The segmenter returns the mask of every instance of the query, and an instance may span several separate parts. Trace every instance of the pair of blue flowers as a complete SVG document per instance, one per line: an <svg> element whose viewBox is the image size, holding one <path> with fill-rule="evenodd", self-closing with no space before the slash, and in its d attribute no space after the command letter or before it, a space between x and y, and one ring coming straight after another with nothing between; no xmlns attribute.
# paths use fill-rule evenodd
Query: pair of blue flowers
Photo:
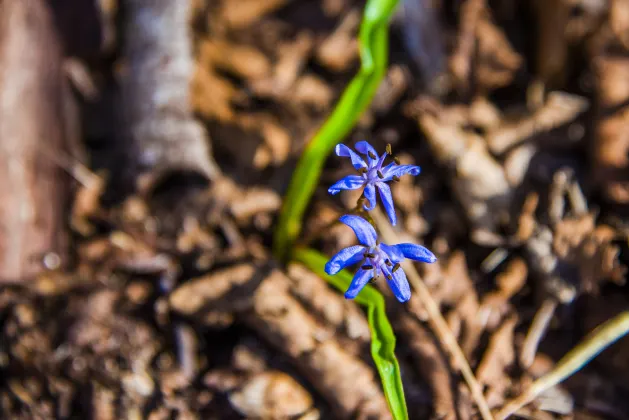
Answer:
<svg viewBox="0 0 629 420"><path fill-rule="evenodd" d="M358 215L344 215L339 220L353 230L360 244L342 249L327 262L325 272L332 276L348 266L360 263L360 267L357 271L345 295L346 299L353 299L370 280L382 274L396 297L401 303L410 300L411 292L405 273L400 267L400 262L405 258L428 263L436 262L435 255L423 246L410 243L390 245L379 242L377 233L371 224ZM367 202L364 207L368 212L376 207L376 190L377 190L387 215L392 225L396 225L397 220L391 190L387 182L397 182L401 176L408 174L415 176L420 173L420 167L413 165L400 165L397 159L383 167L386 158L391 155L391 148L388 144L386 153L379 155L373 147L365 141L360 141L354 146L358 154L343 144L337 145L335 151L338 156L350 158L353 165L360 175L349 175L337 182L327 190L332 196L343 190L353 190L364 188L363 194ZM359 154L366 156L367 162Z"/></svg>

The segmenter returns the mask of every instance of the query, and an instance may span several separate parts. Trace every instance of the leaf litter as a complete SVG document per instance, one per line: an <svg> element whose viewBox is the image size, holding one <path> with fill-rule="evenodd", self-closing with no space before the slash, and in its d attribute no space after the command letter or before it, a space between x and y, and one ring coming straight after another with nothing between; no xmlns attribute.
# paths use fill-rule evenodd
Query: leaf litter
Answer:
<svg viewBox="0 0 629 420"><path fill-rule="evenodd" d="M32 207L51 211L33 233L2 212L3 242L35 245L28 258L19 254L23 274L4 273L1 291L0 408L6 418L264 418L386 418L390 415L369 354L369 333L364 313L299 263L283 267L269 256L273 229L294 162L330 110L358 64L355 36L363 5L353 1L197 1L167 2L108 1L89 11L101 27L62 27L73 19L73 1L56 2L4 0L0 15L9 7L45 20L57 16L48 41L66 47L51 65L65 70L77 88L70 97L44 65L32 72L32 97L17 109L0 109L0 120L12 122L12 133L48 133L34 152L26 142L15 163L34 180L56 167L53 190L14 182L1 190L6 200L15 199L15 191L31 192ZM440 34L448 65L436 76L400 38L393 37L390 70L369 111L345 142L367 139L379 149L391 142L404 164L421 165L423 176L391 186L398 205L398 236L428 246L440 257L436 264L417 268L469 362L490 408L496 411L550 370L585 334L627 308L627 129L627 11L624 2L537 1L532 8L516 2L434 2L434 8L440 26L423 34ZM403 307L383 288L394 329L411 418L478 418L475 402L438 338L428 326L426 309L415 298ZM628 409L626 337L568 380L546 391L517 414L531 418L622 418ZM303 239L328 254L353 243L353 237L333 223L345 206L326 195L327 183L351 172L342 163L329 161L305 223ZM0 31L0 63L10 94L22 76L19 60L27 60L7 31L34 31L17 19ZM72 110L53 106L66 101L80 110L84 154L60 143L73 137ZM144 12L160 22L158 34L170 33L177 47L145 26ZM69 238L67 248L53 248L50 233ZM70 32L99 42L79 49ZM44 42L31 47L40 54L55 54ZM13 146L3 125L2 147ZM4 244L2 258L16 258ZM64 219L57 216L63 205L69 209ZM23 243L24 234L38 237Z"/></svg>

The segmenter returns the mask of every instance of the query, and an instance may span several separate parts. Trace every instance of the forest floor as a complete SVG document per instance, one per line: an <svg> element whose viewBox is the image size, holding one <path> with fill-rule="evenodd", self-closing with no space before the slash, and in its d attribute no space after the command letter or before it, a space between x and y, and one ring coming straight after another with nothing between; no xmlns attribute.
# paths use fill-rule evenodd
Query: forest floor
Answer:
<svg viewBox="0 0 629 420"><path fill-rule="evenodd" d="M270 250L283 196L299 156L359 67L357 33L365 2L350 0L83 1L1 0L0 5L0 146L0 196L3 201L0 250L0 418L189 419L271 418L275 419L388 418L390 414L370 354L370 335L365 312L303 266L274 261ZM398 209L398 234L406 241L425 244L439 257L436 264L416 266L482 386L489 408L497 410L546 373L592 329L629 308L625 266L629 259L629 7L625 1L406 0L392 21L388 72L371 105L344 143L367 139L381 152L389 143L402 162L421 165L422 173L391 186ZM379 283L394 330L410 419L478 419L478 411L469 389L426 320L426 311L416 296L403 306ZM559 386L552 387L518 413L524 418L627 419L629 411L629 338L623 338ZM355 194L327 195L327 187L352 170L345 160L330 156L306 216L300 241L330 255L356 241L351 229L333 222L359 198ZM37 220L22 217L24 205Z"/></svg>

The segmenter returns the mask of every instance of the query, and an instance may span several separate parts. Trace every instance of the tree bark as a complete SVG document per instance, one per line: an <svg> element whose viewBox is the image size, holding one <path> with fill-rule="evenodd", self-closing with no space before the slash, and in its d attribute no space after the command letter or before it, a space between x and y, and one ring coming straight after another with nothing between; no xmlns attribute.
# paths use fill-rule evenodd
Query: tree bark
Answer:
<svg viewBox="0 0 629 420"><path fill-rule="evenodd" d="M68 105L62 69L62 53L48 4L42 0L1 0L0 5L0 263L0 283L23 281L34 276L42 267L42 257L52 251L62 257L65 252L63 229L63 214L67 190L63 170L56 164L54 158L63 149L68 125L67 115Z"/></svg>

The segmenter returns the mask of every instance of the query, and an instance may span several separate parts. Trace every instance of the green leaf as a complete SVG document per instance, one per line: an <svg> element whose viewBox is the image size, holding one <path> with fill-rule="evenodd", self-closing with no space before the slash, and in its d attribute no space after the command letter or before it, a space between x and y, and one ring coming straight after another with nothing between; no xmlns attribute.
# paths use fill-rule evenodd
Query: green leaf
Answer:
<svg viewBox="0 0 629 420"><path fill-rule="evenodd" d="M388 56L388 23L399 0L368 0L363 14L363 18L359 32L359 47L361 59L361 69L346 88L332 113L305 149L298 163L283 201L283 205L274 238L274 255L284 262L290 254L290 250L301 231L302 221L305 211L319 181L324 162L335 146L349 133L371 101L386 71Z"/></svg>
<svg viewBox="0 0 629 420"><path fill-rule="evenodd" d="M374 287L366 285L354 300L367 308L368 320L371 333L371 354L378 371L386 398L391 412L395 420L407 420L408 416L401 376L399 365L394 353L396 341L395 335L386 315L384 298ZM328 258L317 251L311 249L297 248L293 255L293 260L302 263L343 293L348 288L353 276L346 269L333 276L328 276L323 269Z"/></svg>

